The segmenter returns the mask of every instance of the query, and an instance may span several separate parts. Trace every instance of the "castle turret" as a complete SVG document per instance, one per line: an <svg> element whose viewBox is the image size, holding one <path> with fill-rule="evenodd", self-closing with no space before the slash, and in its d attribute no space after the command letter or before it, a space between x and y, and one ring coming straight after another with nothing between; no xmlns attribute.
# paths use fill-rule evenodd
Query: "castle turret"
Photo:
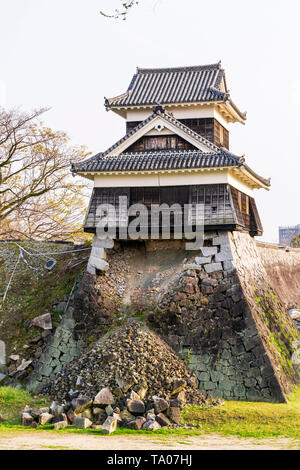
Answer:
<svg viewBox="0 0 300 470"><path fill-rule="evenodd" d="M94 190L85 223L85 231L95 233L98 222L97 207L102 204L110 204L114 206L120 220L119 196L127 196L128 206L138 203L143 204L150 209L153 204L176 204L183 208L188 203L191 207L191 217L193 217L193 208L198 204L204 207L204 230L213 230L218 229L247 231L253 236L262 234L262 227L254 199L254 189L269 189L271 181L256 174L245 162L245 157L232 154L229 149L229 125L236 122L244 124L246 120L246 114L240 111L231 99L226 80L224 69L218 64L186 67L151 69L137 69L126 92L118 96L105 100L106 109L115 112L126 120L126 135L105 151L73 166L73 171L94 181Z"/></svg>

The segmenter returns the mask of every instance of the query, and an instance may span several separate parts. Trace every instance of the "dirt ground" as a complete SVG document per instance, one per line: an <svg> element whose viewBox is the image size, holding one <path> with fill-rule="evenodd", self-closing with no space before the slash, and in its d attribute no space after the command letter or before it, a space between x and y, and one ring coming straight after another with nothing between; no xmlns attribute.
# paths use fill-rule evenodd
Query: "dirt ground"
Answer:
<svg viewBox="0 0 300 470"><path fill-rule="evenodd" d="M153 436L149 437L145 436L100 436L77 434L70 434L42 432L35 433L21 431L17 432L0 433L0 449L5 450L106 450L270 450L295 450L300 448L300 443L294 440L285 438L275 438L262 440L220 436L215 434L211 434L199 436L173 437Z"/></svg>

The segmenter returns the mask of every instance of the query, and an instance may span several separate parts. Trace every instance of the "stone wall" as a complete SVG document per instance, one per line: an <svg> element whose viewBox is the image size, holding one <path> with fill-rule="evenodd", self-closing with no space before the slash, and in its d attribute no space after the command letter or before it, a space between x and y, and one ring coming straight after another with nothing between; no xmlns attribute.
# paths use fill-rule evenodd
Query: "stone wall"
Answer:
<svg viewBox="0 0 300 470"><path fill-rule="evenodd" d="M199 387L212 395L232 399L285 402L285 394L290 392L297 381L297 372L291 360L298 334L282 300L273 289L254 241L249 234L234 233L205 234L205 245L194 261L185 265L181 276L175 280L148 319L152 325L186 361L197 374Z"/></svg>
<svg viewBox="0 0 300 470"><path fill-rule="evenodd" d="M182 357L197 376L199 388L212 396L230 399L281 402L286 401L286 394L291 392L299 377L292 358L299 335L287 311L290 291L285 289L286 281L278 282L275 268L279 262L289 273L293 289L297 289L297 282L291 273L297 273L300 265L300 252L290 253L260 246L247 234L236 232L206 232L204 236L204 246L196 252L186 252L183 243L179 241L120 243L106 253L109 269L98 275L93 275L98 266L91 265L77 289L67 315L51 340L28 386L45 384L59 371L64 364L77 355L88 342L88 335L101 336L109 326L121 326L130 316L137 316L148 323ZM294 307L299 306L296 294L292 302ZM100 248L94 244L95 251Z"/></svg>

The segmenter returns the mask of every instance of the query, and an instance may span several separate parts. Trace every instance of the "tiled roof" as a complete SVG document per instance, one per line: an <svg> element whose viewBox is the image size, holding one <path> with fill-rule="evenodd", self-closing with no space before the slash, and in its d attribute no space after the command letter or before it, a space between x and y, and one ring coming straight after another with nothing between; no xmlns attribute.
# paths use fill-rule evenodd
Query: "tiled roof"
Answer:
<svg viewBox="0 0 300 470"><path fill-rule="evenodd" d="M191 169L219 167L226 167L233 166L238 167L241 159L228 152L223 149L218 149L218 152L214 152L208 153L197 150L193 151L157 151L147 152L125 153L118 156L99 156L97 160L83 163L81 167L78 163L75 171L99 172L139 171L143 171Z"/></svg>
<svg viewBox="0 0 300 470"><path fill-rule="evenodd" d="M219 147L210 141L206 139L199 134L183 124L172 116L164 111L164 110L161 106L157 106L149 117L142 121L135 127L126 134L114 144L105 151L97 154L89 158L82 162L77 163L72 165L72 169L76 171L78 165L81 166L90 162L97 161L98 159L107 155L132 136L150 122L158 116L175 126L179 129L184 132L189 136L193 138L207 147L207 151L219 151Z"/></svg>
<svg viewBox="0 0 300 470"><path fill-rule="evenodd" d="M226 92L222 92L219 88L225 72L221 67L220 63L210 65L187 67L148 69L144 69L138 68L136 73L133 77L126 93L111 99L106 100L106 107L124 106L147 105L178 103L198 102L205 101L224 101L228 96Z"/></svg>

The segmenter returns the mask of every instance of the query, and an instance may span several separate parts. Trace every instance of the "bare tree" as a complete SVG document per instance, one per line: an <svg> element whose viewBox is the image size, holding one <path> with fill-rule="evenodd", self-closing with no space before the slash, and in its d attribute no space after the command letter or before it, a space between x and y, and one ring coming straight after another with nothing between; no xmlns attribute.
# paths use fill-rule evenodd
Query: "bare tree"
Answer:
<svg viewBox="0 0 300 470"><path fill-rule="evenodd" d="M116 8L114 13L110 14L104 13L106 12L100 11L101 15L106 17L109 18L119 19L126 20L128 14L131 8L137 5L138 5L140 0L126 0L128 1L123 1L121 2L122 10L117 9Z"/></svg>
<svg viewBox="0 0 300 470"><path fill-rule="evenodd" d="M70 179L70 162L79 160L88 155L83 147L70 147L67 135L62 132L53 131L40 122L40 117L47 109L42 109L27 113L23 113L15 109L8 111L0 108L0 237L12 236L46 238L73 238L81 229L83 213L86 206L85 195L85 188L82 184L80 178Z"/></svg>

